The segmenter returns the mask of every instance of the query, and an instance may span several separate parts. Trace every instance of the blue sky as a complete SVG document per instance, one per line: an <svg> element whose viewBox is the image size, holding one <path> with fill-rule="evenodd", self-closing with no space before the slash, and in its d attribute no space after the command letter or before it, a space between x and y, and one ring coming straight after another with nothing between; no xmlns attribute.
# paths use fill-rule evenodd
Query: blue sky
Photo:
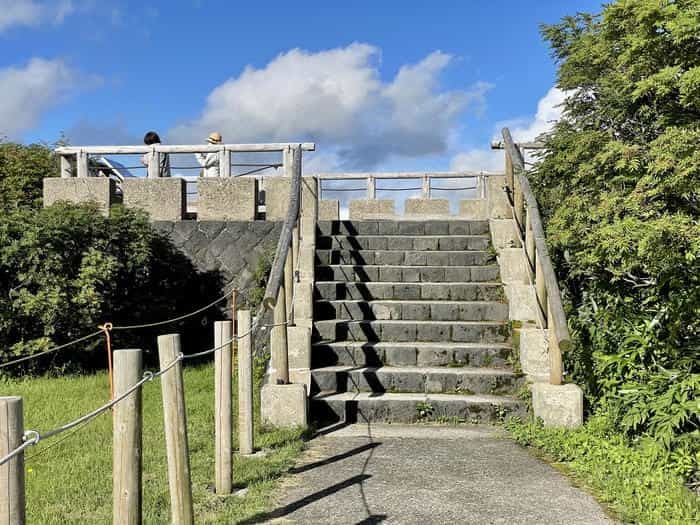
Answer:
<svg viewBox="0 0 700 525"><path fill-rule="evenodd" d="M581 0L404 1L300 2L182 1L158 2L0 0L0 130L0 134L21 141L54 141L63 131L73 144L137 143L148 129L157 129L168 142L200 142L209 131L220 130L227 142L316 141L319 149L313 160L319 170L490 168L493 163L487 144L503 122L511 124L523 139L544 128L562 95L551 91L555 81L555 65L539 33L539 23L554 23L566 14L599 11L600 2Z"/></svg>

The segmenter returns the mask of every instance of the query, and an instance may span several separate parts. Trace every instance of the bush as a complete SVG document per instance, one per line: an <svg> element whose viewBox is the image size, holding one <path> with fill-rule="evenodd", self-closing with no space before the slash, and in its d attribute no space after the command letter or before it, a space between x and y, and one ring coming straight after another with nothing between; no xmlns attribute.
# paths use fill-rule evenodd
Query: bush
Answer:
<svg viewBox="0 0 700 525"><path fill-rule="evenodd" d="M178 316L210 302L221 293L221 279L217 272L200 274L184 256L173 248L169 241L151 228L145 215L116 206L108 218L101 216L94 206L61 203L40 210L22 209L0 213L0 358L4 361L16 356L38 352L95 331L98 324L108 321L116 325L148 323ZM143 348L148 356L154 355L155 335L169 331L177 331L183 334L185 348L194 351L210 345L213 335L207 319L220 315L216 306L197 317L158 328L113 332L114 348L135 346ZM35 371L58 367L91 369L104 367L104 351L92 351L105 344L98 338L30 363L29 368Z"/></svg>
<svg viewBox="0 0 700 525"><path fill-rule="evenodd" d="M580 14L543 29L559 63L558 86L567 91L563 118L545 138L545 150L531 180L546 218L548 240L566 299L575 349L565 357L570 379L584 386L590 408L604 410L612 427L632 440L650 436L663 446L669 458L691 458L691 465L680 459L675 467L692 479L697 474L700 446L700 183L700 12L699 0L627 0L608 3L600 15Z"/></svg>
<svg viewBox="0 0 700 525"><path fill-rule="evenodd" d="M611 508L626 522L644 524L676 524L681 525L700 522L700 500L683 486L682 478L667 464L665 448L654 440L644 440L636 446L630 446L624 436L610 431L611 423L607 417L599 415L591 418L585 426L573 431L562 429L546 429L536 422L523 423L515 419L508 422L505 427L520 444L539 448L552 460L563 463L586 485L593 489L601 500L610 504Z"/></svg>

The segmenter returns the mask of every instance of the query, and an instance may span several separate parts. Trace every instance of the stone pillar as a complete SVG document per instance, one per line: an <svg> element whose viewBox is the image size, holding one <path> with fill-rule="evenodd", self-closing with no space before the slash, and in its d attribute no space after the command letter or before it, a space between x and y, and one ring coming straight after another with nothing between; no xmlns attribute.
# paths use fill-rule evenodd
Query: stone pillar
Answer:
<svg viewBox="0 0 700 525"><path fill-rule="evenodd" d="M411 214L428 216L443 215L449 215L450 213L448 199L441 199L417 198L415 199L407 199L405 206L405 214Z"/></svg>
<svg viewBox="0 0 700 525"><path fill-rule="evenodd" d="M140 209L148 213L152 221L166 220L178 221L183 219L186 209L186 181L178 177L166 177L162 178L131 178L125 179L121 186L123 191L123 201L125 208Z"/></svg>
<svg viewBox="0 0 700 525"><path fill-rule="evenodd" d="M318 219L320 221L335 221L339 220L339 200L319 200Z"/></svg>
<svg viewBox="0 0 700 525"><path fill-rule="evenodd" d="M238 177L236 178L200 178L198 184L197 218L201 221L254 221L256 213L256 196L257 182L255 178L249 177Z"/></svg>
<svg viewBox="0 0 700 525"><path fill-rule="evenodd" d="M50 177L43 180L43 203L45 207L49 206L57 202L64 201L77 204L81 204L91 202L96 204L102 215L108 216L110 208L116 199L116 184L114 180L104 177L62 178Z"/></svg>
<svg viewBox="0 0 700 525"><path fill-rule="evenodd" d="M349 215L351 220L366 220L373 219L392 218L396 216L394 200L364 199L351 200L349 206Z"/></svg>

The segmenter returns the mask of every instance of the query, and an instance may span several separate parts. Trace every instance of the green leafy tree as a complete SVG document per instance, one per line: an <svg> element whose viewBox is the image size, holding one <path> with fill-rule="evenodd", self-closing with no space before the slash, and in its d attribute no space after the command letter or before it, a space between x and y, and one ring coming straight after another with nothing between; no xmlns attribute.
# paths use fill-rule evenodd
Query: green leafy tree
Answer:
<svg viewBox="0 0 700 525"><path fill-rule="evenodd" d="M0 137L0 209L6 210L21 207L37 207L41 204L43 178L58 175L58 161L50 148L40 144L35 144L27 146L10 142L4 142Z"/></svg>
<svg viewBox="0 0 700 525"><path fill-rule="evenodd" d="M682 469L686 475L697 469L700 434L700 108L700 0L619 0L606 5L600 15L579 14L542 29L559 64L558 86L568 92L563 117L545 138L546 148L531 178L547 220L548 238L570 307L569 319L578 344L567 365L576 380L586 385L589 401L614 415L615 424L631 436L650 434L690 460Z"/></svg>

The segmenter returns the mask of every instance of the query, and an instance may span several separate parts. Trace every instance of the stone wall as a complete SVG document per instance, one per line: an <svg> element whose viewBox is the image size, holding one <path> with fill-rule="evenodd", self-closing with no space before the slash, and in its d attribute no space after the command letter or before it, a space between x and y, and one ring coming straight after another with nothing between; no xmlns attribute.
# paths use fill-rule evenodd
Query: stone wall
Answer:
<svg viewBox="0 0 700 525"><path fill-rule="evenodd" d="M262 255L266 252L274 251L280 235L282 222L250 221L157 221L152 224L157 230L166 235L181 252L188 257L194 266L201 271L219 271L224 283L234 281L244 294L251 285L252 276Z"/></svg>

